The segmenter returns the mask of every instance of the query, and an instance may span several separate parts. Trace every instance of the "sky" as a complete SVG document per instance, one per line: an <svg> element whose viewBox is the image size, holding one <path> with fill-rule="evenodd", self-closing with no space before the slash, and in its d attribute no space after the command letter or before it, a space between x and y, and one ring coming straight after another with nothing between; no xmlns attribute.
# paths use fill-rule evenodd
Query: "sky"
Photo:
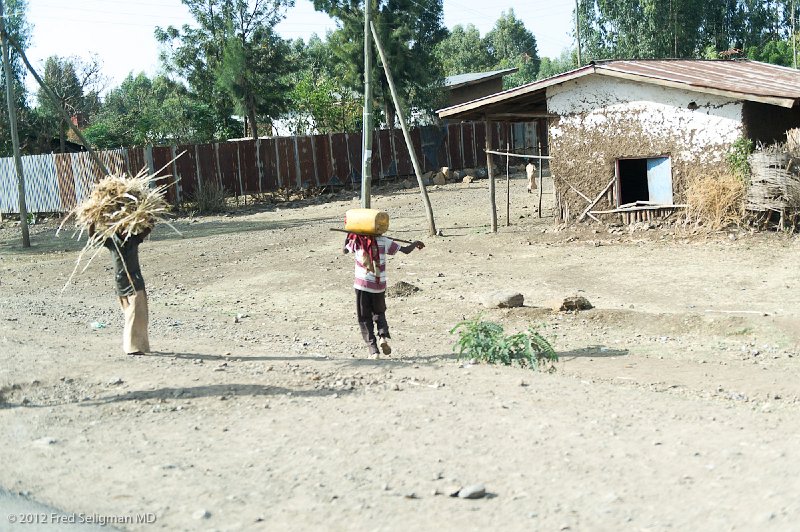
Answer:
<svg viewBox="0 0 800 532"><path fill-rule="evenodd" d="M187 9L179 0L73 0L67 3L62 0L28 0L27 19L33 28L31 41L27 54L34 67L41 73L46 58L53 55L86 58L95 53L102 62L104 74L110 79L107 89L119 85L129 73L144 72L151 76L159 72L158 45L154 36L155 26L179 26L192 21ZM484 36L503 12L514 8L515 14L536 37L540 56L556 57L574 42L571 35L573 2L569 0L527 0L521 2L510 0L444 0L444 23L449 29L458 24L474 24ZM296 0L295 6L289 9L286 18L276 27L283 38L307 40L314 32L323 37L327 31L335 29L336 23L326 15L315 11L311 0ZM29 75L27 84L35 92L35 82Z"/></svg>

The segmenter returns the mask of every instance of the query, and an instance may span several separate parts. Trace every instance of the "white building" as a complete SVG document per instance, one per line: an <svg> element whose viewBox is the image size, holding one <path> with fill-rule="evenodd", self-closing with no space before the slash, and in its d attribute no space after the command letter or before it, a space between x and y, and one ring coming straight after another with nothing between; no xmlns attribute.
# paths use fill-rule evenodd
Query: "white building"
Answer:
<svg viewBox="0 0 800 532"><path fill-rule="evenodd" d="M446 119L522 121L547 120L550 169L555 181L558 218L569 220L581 217L593 199L599 198L592 210L611 210L634 203L643 216L655 216L671 212L670 206L681 203L687 182L694 174L730 172L727 158L740 138L766 143L785 140L787 130L800 126L800 72L793 69L751 61L657 60L623 60L597 62L560 75L441 110L439 116Z"/></svg>

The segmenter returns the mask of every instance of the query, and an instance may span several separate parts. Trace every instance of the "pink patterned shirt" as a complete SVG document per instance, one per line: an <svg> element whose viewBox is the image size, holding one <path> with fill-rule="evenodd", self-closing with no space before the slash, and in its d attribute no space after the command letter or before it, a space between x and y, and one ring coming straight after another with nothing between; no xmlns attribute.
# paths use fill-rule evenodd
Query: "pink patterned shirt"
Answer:
<svg viewBox="0 0 800 532"><path fill-rule="evenodd" d="M346 244L346 249L355 254L355 273L354 288L364 291L374 293L380 293L385 291L387 286L386 263L386 259L387 255L395 255L400 249L400 245L396 242L387 237L379 236L376 239L379 251L379 262L375 265L376 273L371 272L366 269L365 255L367 251L359 249L355 249L355 242L351 240Z"/></svg>

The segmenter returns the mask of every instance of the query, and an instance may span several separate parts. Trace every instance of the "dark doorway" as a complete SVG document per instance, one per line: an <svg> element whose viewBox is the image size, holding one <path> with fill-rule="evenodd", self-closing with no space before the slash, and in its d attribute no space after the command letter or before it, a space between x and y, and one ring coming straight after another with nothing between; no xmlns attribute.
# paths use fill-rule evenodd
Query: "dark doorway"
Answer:
<svg viewBox="0 0 800 532"><path fill-rule="evenodd" d="M649 195L647 173L647 159L618 159L620 200L620 204L626 204L638 201L649 201Z"/></svg>
<svg viewBox="0 0 800 532"><path fill-rule="evenodd" d="M669 157L650 157L652 158L622 159L617 160L619 196L619 205L623 205L638 202L669 205L673 204L671 161Z"/></svg>

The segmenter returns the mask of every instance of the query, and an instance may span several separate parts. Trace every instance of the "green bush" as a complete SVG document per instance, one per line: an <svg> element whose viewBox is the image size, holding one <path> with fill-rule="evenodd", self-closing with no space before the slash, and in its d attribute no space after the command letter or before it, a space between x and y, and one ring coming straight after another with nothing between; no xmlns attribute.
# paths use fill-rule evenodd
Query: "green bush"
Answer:
<svg viewBox="0 0 800 532"><path fill-rule="evenodd" d="M449 333L458 333L459 337L453 347L459 359L474 359L492 364L500 363L506 365L511 365L516 362L522 367L554 369L553 364L558 361L558 356L550 343L533 328L529 327L528 331L506 336L502 326L496 323L484 321L478 316L470 320L461 321Z"/></svg>

